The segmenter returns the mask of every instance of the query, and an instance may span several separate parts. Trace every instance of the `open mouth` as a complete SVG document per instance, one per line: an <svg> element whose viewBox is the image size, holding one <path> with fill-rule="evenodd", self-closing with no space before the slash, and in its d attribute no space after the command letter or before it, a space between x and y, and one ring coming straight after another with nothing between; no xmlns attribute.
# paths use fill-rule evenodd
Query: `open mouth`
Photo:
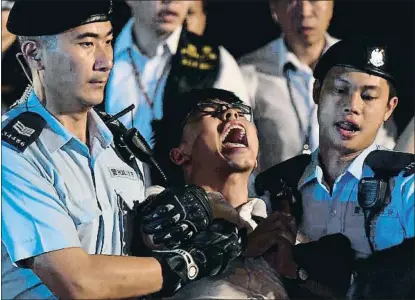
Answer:
<svg viewBox="0 0 415 300"><path fill-rule="evenodd" d="M164 10L159 13L159 18L163 20L164 19L171 19L179 17L177 16L179 15L175 12L171 10Z"/></svg>
<svg viewBox="0 0 415 300"><path fill-rule="evenodd" d="M222 135L222 144L224 148L244 148L248 147L248 142L245 128L239 125L230 125Z"/></svg>
<svg viewBox="0 0 415 300"><path fill-rule="evenodd" d="M341 134L346 137L349 137L355 134L360 131L360 127L356 124L348 121L340 121L342 122L337 122L335 125L338 130L340 133Z"/></svg>

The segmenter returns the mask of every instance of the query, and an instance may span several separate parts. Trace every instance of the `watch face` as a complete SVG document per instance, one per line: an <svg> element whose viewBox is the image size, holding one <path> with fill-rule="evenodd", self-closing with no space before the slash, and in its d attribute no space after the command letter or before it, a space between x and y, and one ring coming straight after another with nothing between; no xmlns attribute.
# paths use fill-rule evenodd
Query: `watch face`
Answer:
<svg viewBox="0 0 415 300"><path fill-rule="evenodd" d="M303 281L306 281L308 277L308 273L302 268L299 268L297 272L298 278Z"/></svg>

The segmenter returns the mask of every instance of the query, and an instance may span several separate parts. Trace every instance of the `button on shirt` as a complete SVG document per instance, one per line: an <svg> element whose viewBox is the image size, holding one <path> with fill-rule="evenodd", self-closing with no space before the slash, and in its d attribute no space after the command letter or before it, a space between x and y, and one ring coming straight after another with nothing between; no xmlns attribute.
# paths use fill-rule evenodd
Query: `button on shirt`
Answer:
<svg viewBox="0 0 415 300"><path fill-rule="evenodd" d="M27 110L37 113L46 121L46 125L37 139L22 153L2 141L2 297L9 299L14 298L49 298L54 297L30 269L17 268L16 262L51 251L72 247L80 247L90 254L125 255L124 242L125 214L133 208L134 201L144 201L144 189L141 163L137 162L137 171L124 163L116 154L111 145L113 137L111 133L96 113L92 109L88 114L89 148L71 133L48 112L32 91L27 101L6 113L3 117L2 127L15 117Z"/></svg>
<svg viewBox="0 0 415 300"><path fill-rule="evenodd" d="M114 65L107 86L105 108L108 113L113 114L118 112L132 104L136 106L132 112L120 118L120 120L127 128L136 127L151 146L152 129L151 122L154 119L161 119L163 112L162 105L164 89L170 68L170 61L172 56L176 53L182 28L180 27L173 32L165 41L158 46L155 57L150 58L141 53L137 46L133 41L133 29L134 19L132 18L127 22L116 41L114 48ZM214 87L232 91L249 105L246 91L243 78L240 70L234 58L223 47L219 47L221 63L219 75ZM137 68L141 76L140 80L154 106L153 111L147 102L145 97L138 84L128 49L131 49L135 67Z"/></svg>
<svg viewBox="0 0 415 300"><path fill-rule="evenodd" d="M302 195L304 213L302 223L299 229L312 239L316 240L325 235L337 233L343 233L351 240L352 246L357 252L358 257L365 257L371 254L370 246L366 236L363 211L358 204L357 198L358 182L362 177L372 177L374 173L364 162L368 154L381 147L373 144L359 155L342 175L334 181L332 195L322 183L323 173L318 161L318 148L312 155L312 161L307 167L299 183L298 187ZM399 244L406 238L414 237L414 175L403 178L402 173L394 178L391 201L377 219L374 232L374 244L377 251Z"/></svg>

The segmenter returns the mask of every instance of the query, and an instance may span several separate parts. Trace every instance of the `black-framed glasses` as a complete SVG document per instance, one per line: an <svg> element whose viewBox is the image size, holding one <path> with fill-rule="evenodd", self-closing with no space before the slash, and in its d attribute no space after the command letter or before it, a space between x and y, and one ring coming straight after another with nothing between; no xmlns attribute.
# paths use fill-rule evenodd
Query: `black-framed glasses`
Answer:
<svg viewBox="0 0 415 300"><path fill-rule="evenodd" d="M252 108L245 104L240 102L234 103L230 103L220 101L216 102L199 102L194 109L192 109L183 121L182 126L183 128L190 118L195 117L201 118L201 117L209 115L213 117L220 118L227 110L232 109L236 110L239 116L245 118L249 121L252 121Z"/></svg>

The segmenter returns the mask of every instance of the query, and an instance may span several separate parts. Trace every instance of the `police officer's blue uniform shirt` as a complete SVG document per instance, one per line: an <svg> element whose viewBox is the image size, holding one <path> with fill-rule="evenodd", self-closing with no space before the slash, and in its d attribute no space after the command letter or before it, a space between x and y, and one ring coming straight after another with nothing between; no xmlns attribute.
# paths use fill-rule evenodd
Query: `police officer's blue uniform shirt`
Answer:
<svg viewBox="0 0 415 300"><path fill-rule="evenodd" d="M134 201L144 201L144 189L141 163L137 163L137 171L124 163L116 154L111 146L113 135L93 110L88 113L89 148L73 135L46 110L32 91L27 102L19 105L3 116L2 128L11 120L27 110L37 113L46 121L46 125L37 139L22 152L2 140L2 298L53 298L52 294L31 270L16 267L18 261L48 252L71 247L80 247L90 254L125 255L124 239L125 213L133 207Z"/></svg>
<svg viewBox="0 0 415 300"><path fill-rule="evenodd" d="M318 239L322 236L341 232L346 235L352 242L352 247L356 250L359 257L365 257L371 254L370 246L366 237L363 212L357 201L358 181L364 177L372 177L374 173L364 162L368 154L381 147L373 144L358 156L344 173L336 179L333 188L332 195L322 183L323 173L318 161L319 148L313 153L311 162L307 167L298 185L302 197L304 212L302 224L299 229L314 240ZM376 221L374 232L374 242L375 250L381 250L399 244L406 238L414 237L414 176L403 177L401 172L394 180L390 203Z"/></svg>

